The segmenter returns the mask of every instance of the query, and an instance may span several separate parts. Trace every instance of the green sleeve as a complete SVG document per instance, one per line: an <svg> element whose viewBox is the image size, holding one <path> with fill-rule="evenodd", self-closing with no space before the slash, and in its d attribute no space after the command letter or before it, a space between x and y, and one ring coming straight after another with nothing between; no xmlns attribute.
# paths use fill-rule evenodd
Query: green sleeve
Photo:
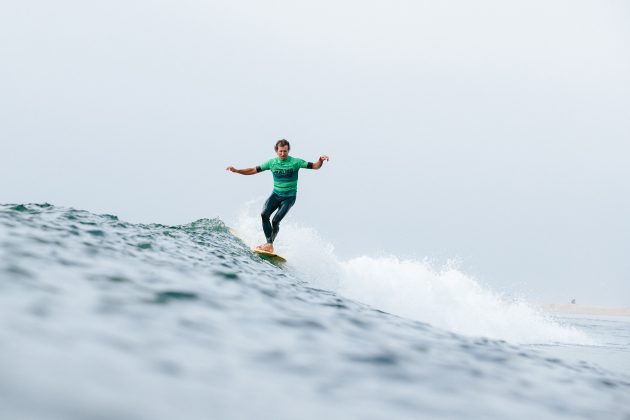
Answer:
<svg viewBox="0 0 630 420"><path fill-rule="evenodd" d="M309 163L304 160L299 158L295 158L297 165L295 165L299 168L307 168Z"/></svg>
<svg viewBox="0 0 630 420"><path fill-rule="evenodd" d="M259 166L261 171L265 171L270 169L271 165L271 164L274 159L271 159L263 163Z"/></svg>

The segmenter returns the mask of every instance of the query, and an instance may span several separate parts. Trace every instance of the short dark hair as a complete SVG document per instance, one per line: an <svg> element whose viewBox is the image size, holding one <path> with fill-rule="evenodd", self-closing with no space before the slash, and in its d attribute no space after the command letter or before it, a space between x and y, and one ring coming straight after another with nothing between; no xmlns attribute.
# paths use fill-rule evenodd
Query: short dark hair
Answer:
<svg viewBox="0 0 630 420"><path fill-rule="evenodd" d="M276 142L274 149L277 151L279 147L288 146L288 150L290 150L290 142L285 139L281 139Z"/></svg>

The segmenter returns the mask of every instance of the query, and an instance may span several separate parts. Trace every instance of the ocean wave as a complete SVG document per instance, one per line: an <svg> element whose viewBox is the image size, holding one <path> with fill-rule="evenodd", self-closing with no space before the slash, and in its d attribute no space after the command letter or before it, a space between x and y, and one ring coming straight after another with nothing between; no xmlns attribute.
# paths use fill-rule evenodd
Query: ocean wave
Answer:
<svg viewBox="0 0 630 420"><path fill-rule="evenodd" d="M290 262L282 269L257 257L249 248L260 237L255 216L236 224L237 238L220 219L202 219L185 225L135 224L121 221L117 217L46 204L0 204L0 402L5 418L89 419L104 418L165 420L181 416L187 419L264 417L280 419L359 418L558 418L623 418L629 414L630 379L587 362L574 363L515 343L532 337L549 342L571 340L572 329L545 322L520 303L508 303L453 267L436 270L422 261L363 256L343 261L315 230L285 223L278 249ZM528 328L546 331L527 335Z"/></svg>

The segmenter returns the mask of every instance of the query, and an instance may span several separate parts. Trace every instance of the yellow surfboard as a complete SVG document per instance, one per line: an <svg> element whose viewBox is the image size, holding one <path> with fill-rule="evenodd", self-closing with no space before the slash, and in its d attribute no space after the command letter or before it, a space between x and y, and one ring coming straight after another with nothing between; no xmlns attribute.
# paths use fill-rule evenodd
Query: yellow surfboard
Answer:
<svg viewBox="0 0 630 420"><path fill-rule="evenodd" d="M269 252L254 248L252 251L259 255L262 258L275 264L280 265L286 263L286 259L283 257L279 255Z"/></svg>
<svg viewBox="0 0 630 420"><path fill-rule="evenodd" d="M257 248L252 248L251 250L262 258L270 262L279 266L286 263L286 259L280 255L262 250ZM232 228L228 228L231 234L232 234L244 242L246 242L242 238L242 236L237 230Z"/></svg>

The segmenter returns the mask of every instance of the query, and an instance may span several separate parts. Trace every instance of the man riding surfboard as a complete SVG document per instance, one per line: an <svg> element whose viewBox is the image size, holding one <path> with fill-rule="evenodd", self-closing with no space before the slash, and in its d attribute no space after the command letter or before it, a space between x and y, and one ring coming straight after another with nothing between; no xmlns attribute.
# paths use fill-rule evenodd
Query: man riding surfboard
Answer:
<svg viewBox="0 0 630 420"><path fill-rule="evenodd" d="M244 175L253 175L268 170L272 171L274 183L274 188L270 197L266 200L261 213L263 229L267 242L255 248L274 254L273 243L279 231L279 224L296 201L298 174L299 169L320 169L325 161L329 160L328 156L322 154L316 162L307 162L302 159L289 156L290 144L286 139L276 141L275 150L278 157L268 160L259 166L243 169L237 169L229 165L226 170ZM272 220L270 221L271 214L277 210Z"/></svg>

